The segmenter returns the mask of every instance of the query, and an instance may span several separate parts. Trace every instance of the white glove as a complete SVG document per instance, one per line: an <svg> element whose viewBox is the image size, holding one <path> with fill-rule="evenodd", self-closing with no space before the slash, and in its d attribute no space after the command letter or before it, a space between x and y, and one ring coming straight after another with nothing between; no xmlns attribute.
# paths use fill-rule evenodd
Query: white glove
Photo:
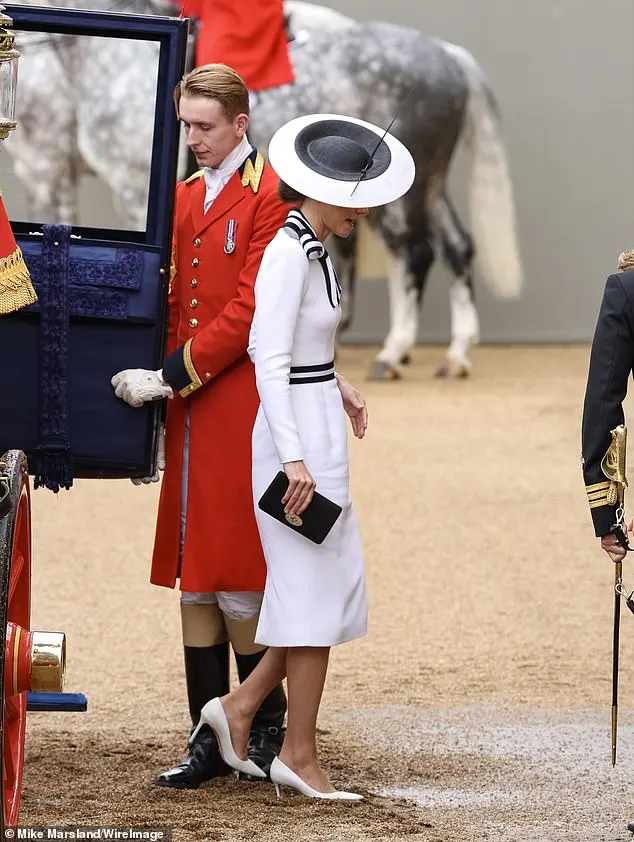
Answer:
<svg viewBox="0 0 634 842"><path fill-rule="evenodd" d="M115 374L111 380L116 396L133 407L141 407L145 402L160 400L166 398L173 398L172 388L163 380L162 370L156 371L141 369L126 369Z"/></svg>
<svg viewBox="0 0 634 842"><path fill-rule="evenodd" d="M136 478L131 478L131 482L136 486L158 482L160 478L160 472L164 471L166 463L165 458L165 425L161 423L159 430L157 461L157 468L153 476Z"/></svg>

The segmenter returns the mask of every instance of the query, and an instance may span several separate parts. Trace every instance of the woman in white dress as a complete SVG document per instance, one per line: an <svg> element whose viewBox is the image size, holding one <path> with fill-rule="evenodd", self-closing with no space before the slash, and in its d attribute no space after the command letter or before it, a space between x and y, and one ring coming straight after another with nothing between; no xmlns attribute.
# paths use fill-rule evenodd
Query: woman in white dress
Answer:
<svg viewBox="0 0 634 842"><path fill-rule="evenodd" d="M401 142L369 123L337 115L312 115L293 120L278 130L269 147L270 161L280 178L280 197L296 207L265 251L255 285L255 309L249 351L254 364L261 403L252 436L254 503L268 570L256 641L270 648L252 674L234 691L205 705L200 718L215 730L225 762L238 770L259 778L266 775L246 757L250 723L262 700L284 676L288 685L288 724L280 756L271 764L270 774L278 794L283 783L313 798L361 800L362 795L334 790L318 761L315 736L317 715L325 681L330 647L365 635L367 626L367 603L360 536L350 498L346 412L356 437L364 437L368 415L362 396L334 369L335 334L340 317L340 285L323 243L330 233L346 237L369 208L397 199L407 191L414 180L414 162ZM296 530L302 525L302 515L311 504L315 490L341 507L341 513L321 545L313 542ZM288 477L288 488L282 499L286 524L259 509L258 501L281 469Z"/></svg>

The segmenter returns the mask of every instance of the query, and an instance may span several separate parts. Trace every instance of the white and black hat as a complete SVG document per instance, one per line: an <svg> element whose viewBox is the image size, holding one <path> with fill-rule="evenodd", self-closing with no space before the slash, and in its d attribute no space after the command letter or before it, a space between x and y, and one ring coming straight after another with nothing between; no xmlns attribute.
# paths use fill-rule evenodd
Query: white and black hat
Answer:
<svg viewBox="0 0 634 842"><path fill-rule="evenodd" d="M280 179L302 195L321 202L343 207L356 208L375 207L396 200L408 191L414 181L415 167L411 154L399 140L375 125L355 118L332 114L318 114L303 116L289 121L276 132L269 145L270 162Z"/></svg>

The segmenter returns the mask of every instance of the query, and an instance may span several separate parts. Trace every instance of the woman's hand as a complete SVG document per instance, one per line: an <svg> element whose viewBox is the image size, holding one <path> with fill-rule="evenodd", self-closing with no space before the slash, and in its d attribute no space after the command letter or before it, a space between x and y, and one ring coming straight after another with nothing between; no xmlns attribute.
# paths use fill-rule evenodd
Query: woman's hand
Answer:
<svg viewBox="0 0 634 842"><path fill-rule="evenodd" d="M289 486L281 502L285 505L285 514L302 514L306 509L312 500L316 484L312 476L306 467L303 461L288 462L283 464L283 468L289 480Z"/></svg>
<svg viewBox="0 0 634 842"><path fill-rule="evenodd" d="M368 421L368 413L366 403L359 391L354 388L342 375L336 374L337 384L342 397L344 409L350 418L354 435L359 439L363 438L367 429Z"/></svg>

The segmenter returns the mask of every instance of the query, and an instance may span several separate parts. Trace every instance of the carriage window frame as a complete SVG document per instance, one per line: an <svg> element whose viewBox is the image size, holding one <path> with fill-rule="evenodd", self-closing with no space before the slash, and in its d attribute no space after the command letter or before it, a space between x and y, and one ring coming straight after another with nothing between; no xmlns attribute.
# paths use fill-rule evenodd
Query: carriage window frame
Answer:
<svg viewBox="0 0 634 842"><path fill-rule="evenodd" d="M174 18L165 16L135 15L113 12L5 4L5 13L12 18L14 31L105 37L159 42L156 96L146 221L144 231L73 226L73 232L82 237L97 240L131 242L160 247L162 267L168 268L171 248L173 214L178 161L179 127L173 100L173 88L184 73L189 18ZM16 234L25 234L41 223L11 221ZM19 69L17 95L20 96ZM19 36L15 42L19 51Z"/></svg>

